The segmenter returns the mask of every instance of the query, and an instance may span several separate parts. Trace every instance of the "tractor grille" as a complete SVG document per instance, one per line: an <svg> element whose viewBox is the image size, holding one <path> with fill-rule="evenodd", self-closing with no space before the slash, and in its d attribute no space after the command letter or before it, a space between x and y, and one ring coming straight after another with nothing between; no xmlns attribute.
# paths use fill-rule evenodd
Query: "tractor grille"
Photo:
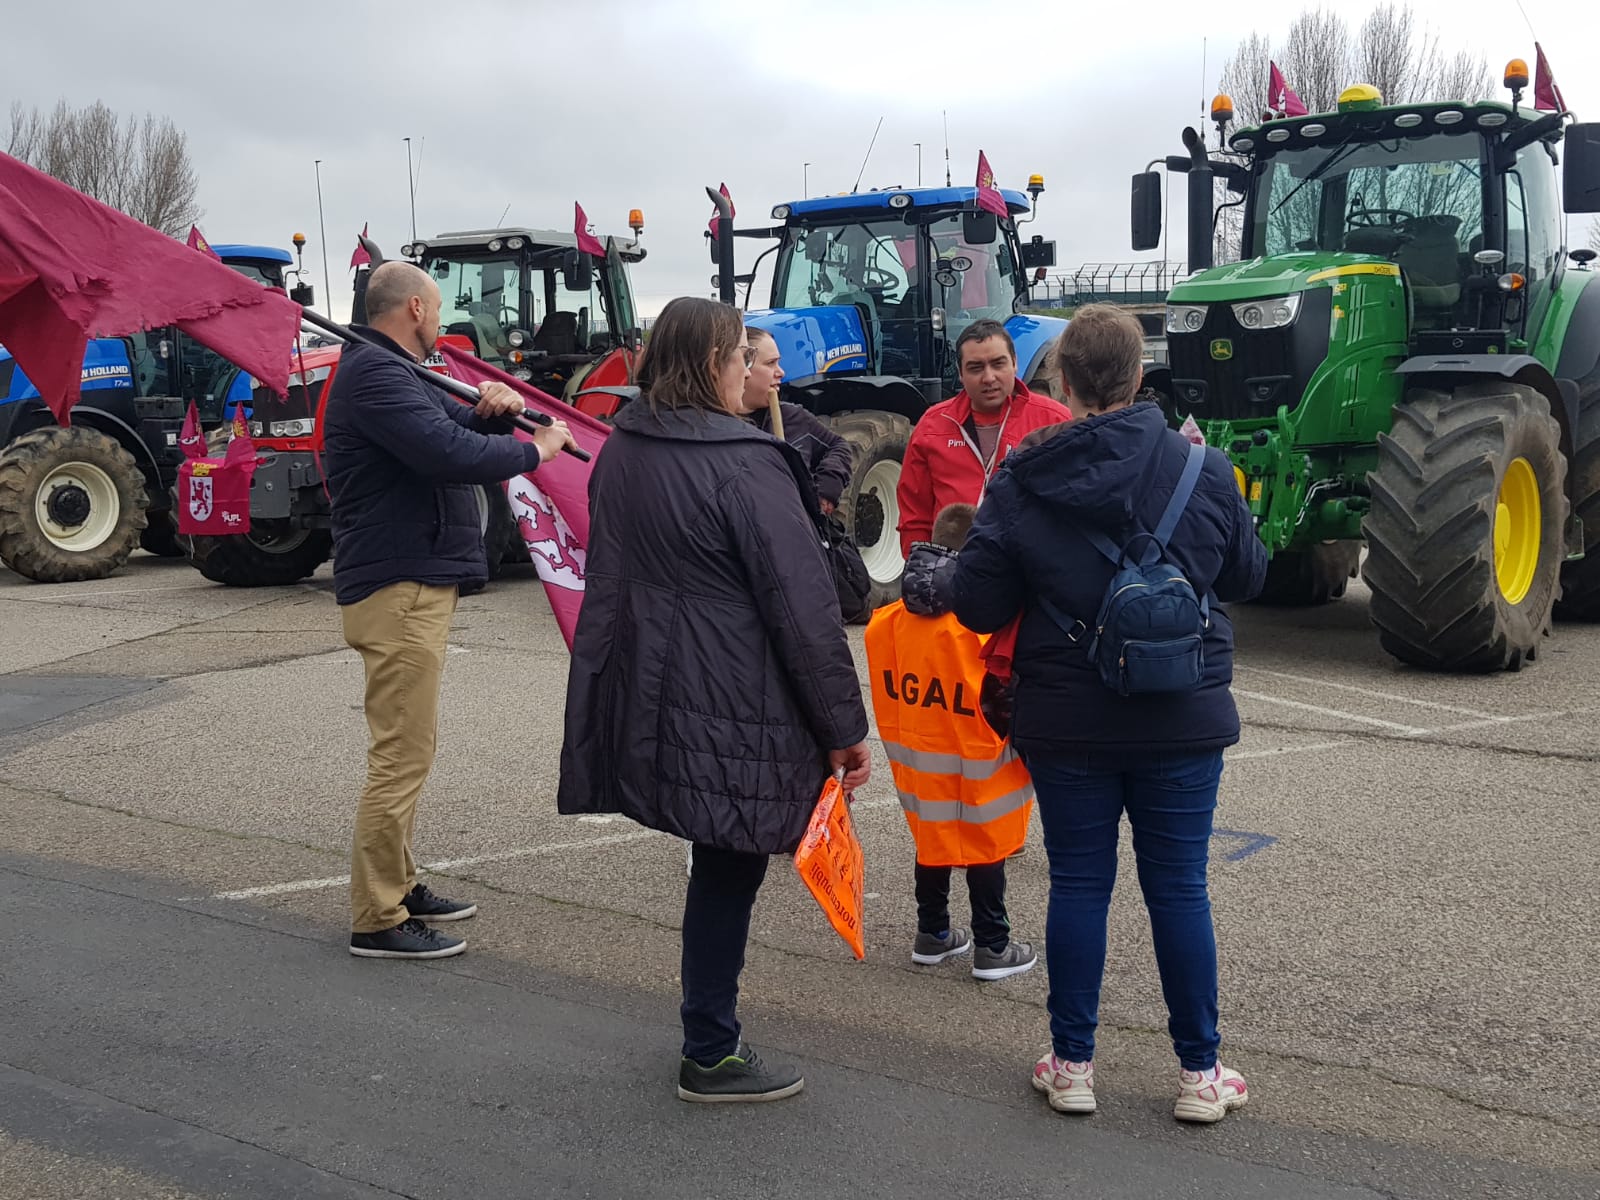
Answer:
<svg viewBox="0 0 1600 1200"><path fill-rule="evenodd" d="M1298 406L1313 373L1328 356L1332 290L1321 287L1305 293L1297 322L1285 329L1247 330L1238 323L1230 303L1212 303L1200 332L1167 334L1168 352L1177 410L1201 418L1235 420L1271 417L1280 406L1292 410ZM1219 358L1212 351L1223 340L1231 346L1231 356Z"/></svg>

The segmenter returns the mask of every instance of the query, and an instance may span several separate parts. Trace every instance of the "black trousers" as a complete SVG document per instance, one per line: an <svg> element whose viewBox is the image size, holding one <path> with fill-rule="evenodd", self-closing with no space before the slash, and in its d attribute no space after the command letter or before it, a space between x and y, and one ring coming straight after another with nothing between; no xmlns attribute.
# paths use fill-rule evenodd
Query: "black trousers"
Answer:
<svg viewBox="0 0 1600 1200"><path fill-rule="evenodd" d="M992 950L1002 950L1009 944L1009 924L1005 903L1005 865L1003 860L997 863L965 867L972 918L973 936L977 944ZM915 870L915 894L918 903L918 932L939 935L950 929L949 898L952 868L927 866L917 863Z"/></svg>
<svg viewBox="0 0 1600 1200"><path fill-rule="evenodd" d="M683 1055L707 1067L738 1051L742 1029L735 1015L739 977L743 967L751 913L757 893L767 871L769 856L724 850L697 843L693 847L692 867L683 917L681 974L683 997L681 1016L684 1032Z"/></svg>

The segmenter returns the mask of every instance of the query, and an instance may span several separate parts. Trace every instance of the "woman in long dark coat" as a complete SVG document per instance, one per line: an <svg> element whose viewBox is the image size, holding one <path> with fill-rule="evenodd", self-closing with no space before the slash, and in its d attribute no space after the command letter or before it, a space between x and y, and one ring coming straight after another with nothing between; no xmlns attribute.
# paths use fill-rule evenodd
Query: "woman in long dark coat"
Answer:
<svg viewBox="0 0 1600 1200"><path fill-rule="evenodd" d="M828 772L842 768L847 790L867 780L865 707L816 525L817 499L800 454L736 416L748 372L749 348L737 310L708 300L680 297L662 310L639 368L642 399L623 408L593 470L585 599L574 639L566 707L558 806L562 813L615 813L693 842L693 861L683 921L683 1052L677 1094L692 1101L762 1101L792 1095L804 1085L797 1071L764 1062L743 1042L735 1008L752 907L770 856L795 850Z"/></svg>

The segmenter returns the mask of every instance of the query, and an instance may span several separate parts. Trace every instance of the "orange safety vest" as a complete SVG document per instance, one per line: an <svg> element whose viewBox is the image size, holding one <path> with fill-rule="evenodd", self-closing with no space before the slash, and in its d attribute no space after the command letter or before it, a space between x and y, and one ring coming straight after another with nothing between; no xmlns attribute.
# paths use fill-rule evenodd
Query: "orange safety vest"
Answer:
<svg viewBox="0 0 1600 1200"><path fill-rule="evenodd" d="M1030 776L1009 742L992 731L979 710L979 694L984 672L980 656L982 639L948 614L936 617L912 614L898 601L876 611L865 635L875 719L906 817L916 842L918 863L929 866L967 866L999 862L1023 846L1035 795Z"/></svg>

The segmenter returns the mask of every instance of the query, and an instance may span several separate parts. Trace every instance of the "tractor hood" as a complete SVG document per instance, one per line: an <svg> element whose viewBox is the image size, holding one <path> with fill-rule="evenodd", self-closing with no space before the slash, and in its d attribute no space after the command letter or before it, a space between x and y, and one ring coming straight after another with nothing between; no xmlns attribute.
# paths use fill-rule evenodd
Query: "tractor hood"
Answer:
<svg viewBox="0 0 1600 1200"><path fill-rule="evenodd" d="M1197 273L1175 284L1167 298L1171 304L1237 301L1290 294L1317 286L1331 286L1338 278L1364 274L1399 276L1399 269L1392 261L1371 255L1319 252L1302 252L1255 259L1216 267Z"/></svg>
<svg viewBox="0 0 1600 1200"><path fill-rule="evenodd" d="M822 375L869 371L871 366L871 347L865 334L860 310L854 306L845 305L797 309L775 309L754 311L746 314L746 324L767 331L774 339L780 353L780 362L787 382L792 383Z"/></svg>

